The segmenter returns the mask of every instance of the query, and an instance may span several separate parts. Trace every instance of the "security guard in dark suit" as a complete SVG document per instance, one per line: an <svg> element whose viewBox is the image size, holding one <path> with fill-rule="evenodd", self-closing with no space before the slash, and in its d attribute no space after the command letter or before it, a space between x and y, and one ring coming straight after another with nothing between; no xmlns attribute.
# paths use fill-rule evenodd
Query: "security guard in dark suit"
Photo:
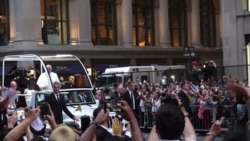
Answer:
<svg viewBox="0 0 250 141"><path fill-rule="evenodd" d="M57 124L59 124L63 123L63 118L62 111L64 111L68 116L74 120L78 121L80 120L76 118L67 108L65 104L65 102L64 97L59 94L59 93L61 86L60 82L54 82L53 85L54 92L46 96L46 103L47 101L50 105L51 109L53 112L55 116L55 120Z"/></svg>

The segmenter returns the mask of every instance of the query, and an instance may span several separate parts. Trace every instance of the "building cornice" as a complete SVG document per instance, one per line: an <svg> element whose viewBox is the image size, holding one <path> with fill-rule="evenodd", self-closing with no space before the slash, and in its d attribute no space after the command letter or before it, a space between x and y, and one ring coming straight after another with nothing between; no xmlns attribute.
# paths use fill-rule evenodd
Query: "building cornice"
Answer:
<svg viewBox="0 0 250 141"><path fill-rule="evenodd" d="M41 54L55 54L70 53L78 56L83 59L85 58L94 59L92 58L99 59L110 59L139 58L137 59L144 58L184 58L183 53L184 51L182 47L178 47L162 48L154 46L142 47L134 46L136 47L129 48L125 48L121 46L98 46L90 47L78 45L79 46L65 45L37 45L39 46L29 47L23 47L5 46L1 47L1 51L0 55L3 56L9 54L25 54L30 53L43 55ZM217 57L221 56L222 52L222 50L217 48L195 48L196 56L196 57L201 58L208 56L206 57L213 57L211 56Z"/></svg>

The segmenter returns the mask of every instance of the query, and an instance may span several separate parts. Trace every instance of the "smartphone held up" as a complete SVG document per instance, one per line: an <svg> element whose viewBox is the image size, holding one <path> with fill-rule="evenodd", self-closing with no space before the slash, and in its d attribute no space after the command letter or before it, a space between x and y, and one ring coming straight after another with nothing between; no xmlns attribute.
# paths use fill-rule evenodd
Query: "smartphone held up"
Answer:
<svg viewBox="0 0 250 141"><path fill-rule="evenodd" d="M49 113L49 109L48 104L47 102L41 102L40 104L39 102L39 107L41 112L40 113L41 118L44 120L46 120L46 115L50 114Z"/></svg>
<svg viewBox="0 0 250 141"><path fill-rule="evenodd" d="M16 110L17 116L17 120L18 124L24 120L25 118L25 109L23 108L19 108L17 109Z"/></svg>

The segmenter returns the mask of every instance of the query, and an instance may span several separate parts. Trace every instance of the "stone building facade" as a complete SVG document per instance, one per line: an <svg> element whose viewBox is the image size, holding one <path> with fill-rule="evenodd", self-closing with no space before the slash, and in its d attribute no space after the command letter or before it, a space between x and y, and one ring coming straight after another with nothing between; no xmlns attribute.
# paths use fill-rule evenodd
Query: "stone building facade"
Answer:
<svg viewBox="0 0 250 141"><path fill-rule="evenodd" d="M143 0L41 0L2 0L0 4L0 57L9 54L22 54L26 53L43 54L47 54L70 53L78 56L84 63L86 67L101 71L108 67L136 65L171 65L180 64L189 66L191 61L196 61L201 65L207 60L214 60L218 66L247 65L247 48L245 43L249 33L250 28L248 23L249 19L249 0ZM244 80L246 76L241 76L241 71L227 71L238 76ZM194 52L195 56L183 54Z"/></svg>

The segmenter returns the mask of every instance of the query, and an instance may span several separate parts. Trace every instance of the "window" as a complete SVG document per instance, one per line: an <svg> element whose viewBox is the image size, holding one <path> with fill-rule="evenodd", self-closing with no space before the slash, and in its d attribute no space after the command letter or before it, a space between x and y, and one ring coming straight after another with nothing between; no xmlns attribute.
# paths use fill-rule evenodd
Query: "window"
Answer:
<svg viewBox="0 0 250 141"><path fill-rule="evenodd" d="M171 45L175 47L183 46L187 46L187 16L186 5L184 0L169 0L169 21L170 39Z"/></svg>
<svg viewBox="0 0 250 141"><path fill-rule="evenodd" d="M133 43L138 46L148 46L153 45L155 44L154 37L154 1L152 0L133 0L133 7L132 5L133 13Z"/></svg>
<svg viewBox="0 0 250 141"><path fill-rule="evenodd" d="M92 41L94 45L116 45L117 43L117 38L116 11L116 0L91 0L91 22L92 26L91 31Z"/></svg>
<svg viewBox="0 0 250 141"><path fill-rule="evenodd" d="M9 30L10 32L9 28L10 30L9 25L9 0L0 0L0 46L3 45L7 45L9 40Z"/></svg>
<svg viewBox="0 0 250 141"><path fill-rule="evenodd" d="M41 22L42 34L42 38L45 44L67 44L69 43L68 22L68 0L41 0Z"/></svg>
<svg viewBox="0 0 250 141"><path fill-rule="evenodd" d="M242 5L243 11L250 11L250 0L242 0Z"/></svg>
<svg viewBox="0 0 250 141"><path fill-rule="evenodd" d="M212 1L210 0L200 0L200 31L201 45L204 47L215 47L216 45L216 34L215 13L215 9Z"/></svg>

